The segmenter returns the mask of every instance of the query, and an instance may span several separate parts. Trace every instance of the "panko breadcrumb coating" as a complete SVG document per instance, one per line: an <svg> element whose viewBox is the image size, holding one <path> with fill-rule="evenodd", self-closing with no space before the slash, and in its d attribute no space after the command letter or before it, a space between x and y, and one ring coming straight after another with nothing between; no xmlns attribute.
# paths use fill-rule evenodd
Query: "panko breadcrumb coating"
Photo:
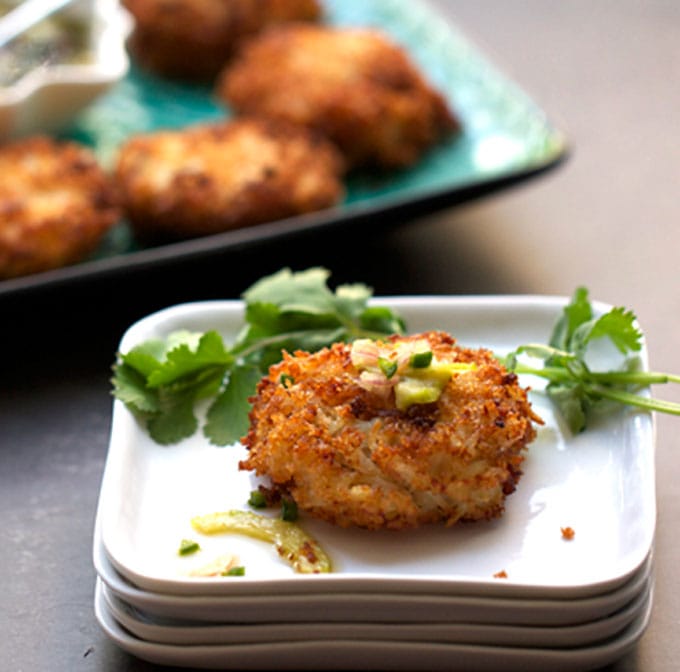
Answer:
<svg viewBox="0 0 680 672"><path fill-rule="evenodd" d="M239 119L232 121L134 136L121 146L115 168L115 174L126 214L138 236L144 240L159 241L197 237L319 210L337 204L345 194L342 179L344 164L337 150L327 141L299 128L261 120Z"/></svg>
<svg viewBox="0 0 680 672"><path fill-rule="evenodd" d="M388 338L388 347L427 342L437 362L456 362L460 370L444 382L439 398L429 403L415 403L399 411L393 391L382 393L366 385L350 345L339 343L315 353L288 354L260 381L253 403L249 433L241 440L250 452L239 466L269 480L266 486L296 501L299 510L342 527L356 526L371 529L403 529L436 522L452 523L495 518L502 513L506 496L513 492L519 479L526 446L537 434L533 423L540 423L515 375L508 372L488 350L458 347L452 337L442 332L429 332L420 335Z"/></svg>
<svg viewBox="0 0 680 672"><path fill-rule="evenodd" d="M37 136L0 145L0 278L10 278L54 269L80 261L96 249L105 233L116 223L120 216L111 180L99 165L90 149L72 142L59 142L46 137Z"/></svg>
<svg viewBox="0 0 680 672"><path fill-rule="evenodd" d="M159 74L175 78L208 81L215 77L244 39L252 36L268 26L289 21L318 21L321 17L321 9L317 0L123 0L123 4L135 19L135 27L128 43L130 51L141 64Z"/></svg>
<svg viewBox="0 0 680 672"><path fill-rule="evenodd" d="M216 92L238 113L283 119L321 131L341 148L351 166L405 167L415 163L427 148L459 130L460 126L444 98L428 84L405 51L379 31L372 29L293 24L269 29L250 41L219 77Z"/></svg>

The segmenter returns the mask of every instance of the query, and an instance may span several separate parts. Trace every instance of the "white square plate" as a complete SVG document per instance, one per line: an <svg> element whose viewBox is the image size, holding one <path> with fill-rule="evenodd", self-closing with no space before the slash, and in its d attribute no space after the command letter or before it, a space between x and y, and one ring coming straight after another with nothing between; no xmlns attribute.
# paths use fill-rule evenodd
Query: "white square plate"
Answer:
<svg viewBox="0 0 680 672"><path fill-rule="evenodd" d="M145 641L134 636L120 625L107 606L102 591L98 588L95 594L95 614L106 635L126 652L156 664L206 669L349 670L379 669L384 670L442 670L448 672L495 672L501 669L507 672L581 672L605 666L617 660L635 645L644 632L650 617L651 600L642 606L634 620L617 635L603 642L587 646L564 648L554 648L447 643L427 641L362 640L346 639L287 641L216 645L176 645Z"/></svg>
<svg viewBox="0 0 680 672"><path fill-rule="evenodd" d="M119 623L136 637L150 642L189 646L207 645L247 644L300 641L367 640L426 642L555 648L580 647L596 644L617 636L645 610L651 598L651 582L621 609L596 620L572 625L519 625L494 622L484 623L453 619L445 621L389 622L368 620L331 622L321 620L290 622L278 610L281 620L276 622L246 623L201 622L184 619L156 617L129 604L119 597L100 579L96 589L102 593L108 608ZM403 610L408 616L410 605L406 604Z"/></svg>
<svg viewBox="0 0 680 672"><path fill-rule="evenodd" d="M503 625L560 628L584 625L611 616L625 609L642 594L650 592L652 584L652 554L624 584L610 591L581 598L560 599L509 597L467 594L463 595L387 591L381 582L377 592L330 591L326 592L280 593L192 594L178 595L148 591L133 585L112 566L102 546L98 523L95 530L93 561L98 576L112 595L154 619L183 619L207 626L218 624L303 624L310 621L336 624L369 622L387 624L419 623Z"/></svg>
<svg viewBox="0 0 680 672"><path fill-rule="evenodd" d="M120 402L115 401L110 447L100 497L101 534L107 555L119 573L146 590L178 595L258 595L351 591L567 599L600 594L620 586L640 567L652 548L655 523L654 431L652 414L628 408L596 419L587 431L574 437L557 417L538 380L526 378L521 383L531 385L533 406L545 421L529 451L517 491L508 499L505 514L496 521L446 527L432 526L402 533L345 530L303 517L301 522L329 552L335 566L332 575L296 576L267 544L231 535L201 538L203 557L178 557L179 540L196 536L189 523L194 515L245 507L254 479L236 467L245 450L240 446L215 447L199 434L171 447L156 445ZM565 302L562 298L516 296L512 297L434 297L375 299L400 311L412 332L434 329L447 330L466 346L484 346L502 354L526 342L546 342ZM177 329L219 330L228 341L242 325L242 303L228 301L185 304L156 313L131 326L120 344L121 352L148 338L161 337ZM246 568L246 577L199 580L188 576L192 565L223 553L236 553ZM602 350L598 365L613 366L615 354ZM565 542L560 532L567 525L576 531L575 539ZM503 569L508 579L493 578Z"/></svg>

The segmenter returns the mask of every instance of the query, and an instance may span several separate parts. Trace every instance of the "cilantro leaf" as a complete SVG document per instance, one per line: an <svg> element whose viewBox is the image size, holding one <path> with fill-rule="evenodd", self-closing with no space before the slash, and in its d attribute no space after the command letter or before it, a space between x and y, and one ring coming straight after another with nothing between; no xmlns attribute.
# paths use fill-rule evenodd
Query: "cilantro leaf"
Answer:
<svg viewBox="0 0 680 672"><path fill-rule="evenodd" d="M394 333L403 333L405 326L402 318L389 308L368 306L373 291L364 284L339 285L333 293L326 285L330 272L321 268L314 268L295 273L286 268L257 282L242 294L245 301L245 320L247 325L241 332L232 350L251 364L258 364L264 373L272 363L280 360L282 350L290 351L303 350L312 352L336 342L352 340L361 337L383 336Z"/></svg>
<svg viewBox="0 0 680 672"><path fill-rule="evenodd" d="M571 345L574 333L581 325L592 319L592 308L588 296L588 291L585 287L580 287L575 290L570 303L564 309L562 314L555 324L551 337L549 341L549 345L559 350L568 351L571 349Z"/></svg>
<svg viewBox="0 0 680 672"><path fill-rule="evenodd" d="M123 402L136 415L143 415L157 412L160 407L157 391L147 387L146 378L137 368L123 361L113 366L114 374L112 379L114 396Z"/></svg>
<svg viewBox="0 0 680 672"><path fill-rule="evenodd" d="M243 366L233 370L224 389L213 402L207 414L207 421L204 427L204 434L212 443L222 446L238 442L248 431L248 414L250 410L250 404L248 400L255 392L257 384L261 378L261 373L258 368L251 366Z"/></svg>
<svg viewBox="0 0 680 672"><path fill-rule="evenodd" d="M621 353L636 352L641 349L642 332L635 325L636 318L633 312L622 307L615 307L597 319L582 325L575 336L585 345L590 341L600 338L609 338Z"/></svg>
<svg viewBox="0 0 680 672"><path fill-rule="evenodd" d="M194 413L195 396L190 388L186 388L178 392L165 389L159 389L159 411L148 418L146 425L152 439L162 445L174 444L194 434L198 427L198 421Z"/></svg>
<svg viewBox="0 0 680 672"><path fill-rule="evenodd" d="M179 331L171 333L166 340L152 339L140 344L127 353L120 355L120 361L114 365L114 395L123 402L141 421L145 422L150 435L160 444L175 443L193 434L199 423L194 414L194 405L198 399L215 394L221 385L226 370L233 361L233 357L225 348L221 338L217 332L198 334L186 331Z"/></svg>
<svg viewBox="0 0 680 672"><path fill-rule="evenodd" d="M113 393L144 423L153 439L162 444L175 443L194 434L199 424L194 411L196 402L205 398L212 398L203 429L207 438L218 446L233 443L246 433L248 425L249 401L259 379L273 363L280 361L283 351L303 350L312 352L338 341L404 332L404 321L389 308L368 305L373 290L363 284L343 285L332 291L326 284L331 273L321 267L294 273L288 268L261 279L244 292L244 323L233 345L229 349L216 331L199 333L182 330L171 333L166 339L150 339L134 347L128 353L119 353L113 368Z"/></svg>
<svg viewBox="0 0 680 672"><path fill-rule="evenodd" d="M362 311L358 317L361 329L367 334L387 334L396 333L398 334L406 332L406 325L403 319L393 311L383 306L369 306Z"/></svg>
<svg viewBox="0 0 680 672"><path fill-rule="evenodd" d="M556 322L548 345L534 344L522 345L504 359L509 370L540 376L548 380L546 392L572 431L578 433L586 429L590 412L606 403L616 403L680 415L680 404L653 399L638 394L637 391L654 383L680 382L680 376L670 374L639 371L638 358L629 354L641 351L643 334L636 324L634 312L621 307L614 307L602 315L596 317L588 297L588 290L580 286L576 291ZM625 358L620 370L592 371L586 363L587 348L594 340L608 338ZM536 368L519 361L522 354L543 361L543 368Z"/></svg>
<svg viewBox="0 0 680 672"><path fill-rule="evenodd" d="M148 383L149 387L173 386L177 389L182 388L193 388L197 397L206 396L215 392L215 385L219 386L227 367L233 363L233 357L226 349L220 335L213 330L200 335L198 340L192 338L188 341L181 342L167 352L164 360L161 365L148 374Z"/></svg>
<svg viewBox="0 0 680 672"><path fill-rule="evenodd" d="M276 273L259 280L243 293L242 297L248 306L264 303L276 306L281 314L292 313L299 313L305 315L331 315L335 312L334 297L326 284L330 274L327 270L320 268L311 268L294 274L290 269L285 268Z"/></svg>
<svg viewBox="0 0 680 672"><path fill-rule="evenodd" d="M587 420L587 405L584 401L584 392L582 386L571 384L553 383L548 386L548 395L551 400L559 410L561 415L572 432L576 433L581 431L586 426Z"/></svg>

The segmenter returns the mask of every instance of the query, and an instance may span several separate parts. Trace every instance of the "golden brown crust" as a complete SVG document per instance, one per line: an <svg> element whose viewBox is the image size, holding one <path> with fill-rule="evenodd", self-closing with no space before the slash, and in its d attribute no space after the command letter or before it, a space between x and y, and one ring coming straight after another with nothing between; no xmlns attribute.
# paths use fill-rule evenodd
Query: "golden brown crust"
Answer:
<svg viewBox="0 0 680 672"><path fill-rule="evenodd" d="M271 28L250 41L217 80L217 94L239 113L282 119L316 129L331 139L341 148L351 166L375 165L389 168L409 166L418 160L424 151L447 135L457 132L459 125L444 98L427 83L405 51L377 30L294 24Z"/></svg>
<svg viewBox="0 0 680 672"><path fill-rule="evenodd" d="M60 142L44 137L33 137L0 146L0 278L14 277L61 267L81 260L95 250L105 233L116 223L120 216L111 180L101 168L90 150L73 142Z"/></svg>
<svg viewBox="0 0 680 672"><path fill-rule="evenodd" d="M171 131L162 131L133 137L120 148L115 173L126 213L138 235L144 239L180 239L206 235L319 210L336 204L343 196L342 174L343 164L340 155L330 143L301 129L262 120L241 119L232 121Z"/></svg>
<svg viewBox="0 0 680 672"><path fill-rule="evenodd" d="M428 340L437 360L475 363L475 369L452 377L436 403L410 406L407 411L397 411L393 399L383 399L359 386L359 374L350 359L350 346L341 343L313 354L286 355L260 383L252 406L250 431L242 441L250 453L240 466L268 478L272 485L296 501L300 510L340 526L399 529L430 523L494 518L503 511L505 497L513 491L520 477L525 448L537 434L532 422L539 422L515 376L508 373L490 352L457 347L451 337L438 331L408 338Z"/></svg>
<svg viewBox="0 0 680 672"><path fill-rule="evenodd" d="M124 0L124 5L135 19L135 28L129 42L130 51L146 67L162 75L179 78L207 80L212 79L232 56L241 43L267 26L289 21L317 21L322 14L317 0Z"/></svg>

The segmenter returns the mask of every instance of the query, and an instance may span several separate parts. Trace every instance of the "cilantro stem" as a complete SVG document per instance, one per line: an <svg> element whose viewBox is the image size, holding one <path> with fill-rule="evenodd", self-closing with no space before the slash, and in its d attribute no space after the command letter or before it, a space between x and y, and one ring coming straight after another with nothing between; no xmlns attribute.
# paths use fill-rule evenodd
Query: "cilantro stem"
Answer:
<svg viewBox="0 0 680 672"><path fill-rule="evenodd" d="M275 346L283 348L286 343L296 342L306 332L295 331L277 334L269 337L260 337L249 345L241 346L237 343L233 348L231 352L243 360L245 360L252 355L259 352Z"/></svg>
<svg viewBox="0 0 680 672"><path fill-rule="evenodd" d="M233 349L232 352L243 359L247 358L251 355L259 351L275 345L281 344L291 340L299 332L288 332L273 336L260 338L249 346L240 348L237 344Z"/></svg>
<svg viewBox="0 0 680 672"><path fill-rule="evenodd" d="M253 354L271 347L281 345L295 340L299 338L302 332L297 331L283 333L268 337L262 337L249 345L244 347L234 346L231 352L243 359L246 359ZM345 326L349 338L353 340L357 338L369 338L375 340L386 337L386 333L365 330L352 326Z"/></svg>
<svg viewBox="0 0 680 672"><path fill-rule="evenodd" d="M535 375L546 379L553 383L580 382L588 395L599 397L624 404L680 416L680 403L671 402L642 396L636 393L614 388L609 385L632 385L643 387L653 384L662 384L670 382L680 383L680 376L656 372L590 372L585 376L575 377L570 374L568 370L560 367L548 367L537 369L518 362L514 368L515 373Z"/></svg>
<svg viewBox="0 0 680 672"><path fill-rule="evenodd" d="M590 371L584 376L580 376L578 380L586 380L606 384L632 385L643 386L654 384L680 383L680 376L658 372L634 372L618 371L598 372ZM546 367L539 369L518 362L513 369L516 373L536 375L554 382L564 382L577 380L568 370L562 367Z"/></svg>
<svg viewBox="0 0 680 672"><path fill-rule="evenodd" d="M588 378L601 383L620 384L625 385L625 384L645 386L653 384L680 383L680 377L675 375L658 372L620 372L613 371L609 372L589 372Z"/></svg>
<svg viewBox="0 0 680 672"><path fill-rule="evenodd" d="M627 405L636 406L648 410L662 412L675 415L680 415L680 404L676 403L642 396L634 393L598 385L586 385L585 388L589 394L598 396Z"/></svg>

